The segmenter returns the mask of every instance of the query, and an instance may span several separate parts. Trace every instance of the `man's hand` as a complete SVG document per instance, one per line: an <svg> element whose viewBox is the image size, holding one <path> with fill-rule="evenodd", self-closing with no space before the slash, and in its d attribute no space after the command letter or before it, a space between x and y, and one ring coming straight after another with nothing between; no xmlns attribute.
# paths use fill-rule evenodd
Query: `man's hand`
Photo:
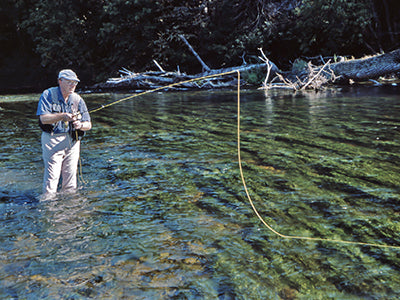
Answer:
<svg viewBox="0 0 400 300"><path fill-rule="evenodd" d="M59 121L66 122L74 121L74 115L69 113L55 113L53 114L48 114L40 115L40 119L43 124L53 124Z"/></svg>
<svg viewBox="0 0 400 300"><path fill-rule="evenodd" d="M80 130L78 129L82 129L83 125L83 123L79 120L75 120L74 122L73 120L73 125L75 129Z"/></svg>
<svg viewBox="0 0 400 300"><path fill-rule="evenodd" d="M63 122L67 122L74 121L75 119L74 115L69 113L62 113L62 120Z"/></svg>

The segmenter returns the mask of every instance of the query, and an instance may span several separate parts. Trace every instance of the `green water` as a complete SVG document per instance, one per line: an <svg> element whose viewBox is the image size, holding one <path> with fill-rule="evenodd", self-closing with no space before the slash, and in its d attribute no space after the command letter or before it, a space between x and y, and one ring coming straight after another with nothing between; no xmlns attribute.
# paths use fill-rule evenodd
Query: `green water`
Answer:
<svg viewBox="0 0 400 300"><path fill-rule="evenodd" d="M82 146L82 180L77 195L60 196L54 201L39 201L43 169L41 160L40 135L35 114L39 95L20 95L0 96L0 122L2 133L0 137L0 298L7 299L338 299L398 299L400 295L400 249L283 239L269 231L253 213L244 192L237 161L236 120L236 92L213 92L188 92L151 94L112 106L92 114L93 128L85 137ZM400 246L400 151L400 89L363 87L319 93L294 94L286 91L243 91L241 95L241 151L244 174L250 194L260 214L274 229L283 234ZM119 94L83 95L90 109L127 96Z"/></svg>

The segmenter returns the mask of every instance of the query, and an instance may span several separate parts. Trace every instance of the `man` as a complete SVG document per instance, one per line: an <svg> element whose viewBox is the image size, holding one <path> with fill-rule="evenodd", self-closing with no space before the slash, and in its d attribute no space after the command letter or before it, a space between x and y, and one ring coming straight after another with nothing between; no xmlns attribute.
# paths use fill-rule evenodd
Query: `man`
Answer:
<svg viewBox="0 0 400 300"><path fill-rule="evenodd" d="M44 166L43 192L45 197L56 195L59 182L61 175L62 181L61 191L66 192L74 191L77 187L77 170L80 152L80 141L78 137L82 135L84 131L90 130L92 126L90 118L85 102L75 91L78 82L80 81L75 73L69 69L64 69L59 72L58 81L59 86L50 88L44 91L39 100L37 111L40 126L43 131L41 138L42 150Z"/></svg>

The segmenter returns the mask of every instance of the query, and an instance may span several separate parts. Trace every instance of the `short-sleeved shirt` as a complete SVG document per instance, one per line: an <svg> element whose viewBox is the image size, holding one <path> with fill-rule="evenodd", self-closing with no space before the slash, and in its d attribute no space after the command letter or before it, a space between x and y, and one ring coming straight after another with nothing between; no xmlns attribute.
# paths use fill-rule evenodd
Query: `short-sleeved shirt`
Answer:
<svg viewBox="0 0 400 300"><path fill-rule="evenodd" d="M67 103L65 102L59 87L53 87L44 91L41 96L39 100L37 111L37 117L44 114L59 113L77 113L76 106L82 117L81 120L82 122L91 120L85 103L83 99L75 92L70 95ZM55 134L64 133L68 133L70 129L69 124L65 125L63 121L60 121L56 123L55 122L53 131ZM74 105L74 103L78 103L78 105Z"/></svg>

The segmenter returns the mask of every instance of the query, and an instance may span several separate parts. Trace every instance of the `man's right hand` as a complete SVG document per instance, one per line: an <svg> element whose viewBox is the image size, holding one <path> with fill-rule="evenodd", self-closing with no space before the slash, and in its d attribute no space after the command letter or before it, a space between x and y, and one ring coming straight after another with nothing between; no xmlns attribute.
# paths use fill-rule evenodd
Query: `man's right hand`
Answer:
<svg viewBox="0 0 400 300"><path fill-rule="evenodd" d="M74 119L74 115L70 113L50 113L52 114L48 114L40 115L40 119L43 124L53 124L59 121L68 122L73 121Z"/></svg>
<svg viewBox="0 0 400 300"><path fill-rule="evenodd" d="M63 117L62 115L62 120L63 122L67 122L74 121L75 120L75 116L73 114L69 113L62 113Z"/></svg>

